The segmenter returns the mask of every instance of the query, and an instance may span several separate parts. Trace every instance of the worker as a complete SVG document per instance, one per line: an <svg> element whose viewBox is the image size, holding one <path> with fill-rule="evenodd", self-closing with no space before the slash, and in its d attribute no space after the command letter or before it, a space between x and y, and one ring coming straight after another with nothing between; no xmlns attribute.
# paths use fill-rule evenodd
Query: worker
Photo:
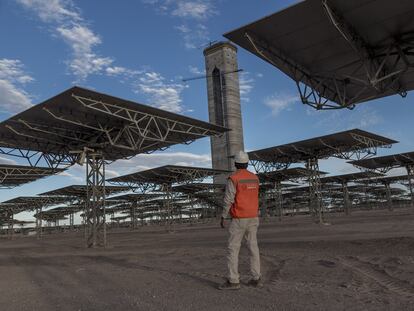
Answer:
<svg viewBox="0 0 414 311"><path fill-rule="evenodd" d="M228 230L229 234L227 252L227 262L229 275L227 281L218 287L222 290L233 290L240 289L240 277L238 271L238 258L242 240L245 238L250 257L250 262L251 278L247 284L258 288L263 286L261 279L260 268L260 259L259 250L257 242L257 232L259 224L258 216L259 198L259 181L256 175L247 170L249 159L247 152L239 151L235 157L235 166L237 170L228 178L225 191L224 206L221 221L221 227L225 229L225 220L230 213L231 218L231 222Z"/></svg>

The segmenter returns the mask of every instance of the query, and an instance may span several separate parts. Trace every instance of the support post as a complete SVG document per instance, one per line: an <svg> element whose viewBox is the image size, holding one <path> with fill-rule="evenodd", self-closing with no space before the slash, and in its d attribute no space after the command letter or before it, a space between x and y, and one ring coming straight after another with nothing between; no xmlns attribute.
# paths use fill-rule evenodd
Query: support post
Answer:
<svg viewBox="0 0 414 311"><path fill-rule="evenodd" d="M74 213L72 213L74 212L70 213L69 217L71 218L69 218L70 222L70 230L73 231L74 229Z"/></svg>
<svg viewBox="0 0 414 311"><path fill-rule="evenodd" d="M310 192L309 190L310 198L310 208L311 212L314 217L318 217L318 223L324 223L323 214L323 210L321 192L321 185L319 172L318 159L316 158L312 158L307 161L306 166L310 173L309 178L309 182Z"/></svg>
<svg viewBox="0 0 414 311"><path fill-rule="evenodd" d="M8 238L11 240L13 240L14 236L14 214L12 210L9 215L8 228Z"/></svg>
<svg viewBox="0 0 414 311"><path fill-rule="evenodd" d="M42 207L37 207L36 210L37 217L36 218L36 233L37 239L41 239L42 235Z"/></svg>
<svg viewBox="0 0 414 311"><path fill-rule="evenodd" d="M274 185L276 197L276 206L278 211L279 221L283 220L282 219L283 212L282 199L282 186L280 181L277 182L276 181Z"/></svg>
<svg viewBox="0 0 414 311"><path fill-rule="evenodd" d="M414 169L414 165L408 165L406 167L408 178L409 187L411 199L411 207L413 207L414 209L414 202L413 185L413 179Z"/></svg>
<svg viewBox="0 0 414 311"><path fill-rule="evenodd" d="M345 214L348 215L350 214L351 210L350 211L351 203L349 197L349 192L347 182L343 182L342 184L343 194L343 202L344 206Z"/></svg>
<svg viewBox="0 0 414 311"><path fill-rule="evenodd" d="M131 226L134 231L137 227L136 210L136 202L132 202L130 209L130 212Z"/></svg>
<svg viewBox="0 0 414 311"><path fill-rule="evenodd" d="M99 153L91 153L93 152L87 154L86 161L87 161L86 172L87 194L86 208L87 232L86 246L91 247L106 246L106 230L105 207L105 163L103 155Z"/></svg>
<svg viewBox="0 0 414 311"><path fill-rule="evenodd" d="M393 210L392 195L391 197L390 183L386 182L385 181L384 185L386 189L386 196L388 209L391 211Z"/></svg>

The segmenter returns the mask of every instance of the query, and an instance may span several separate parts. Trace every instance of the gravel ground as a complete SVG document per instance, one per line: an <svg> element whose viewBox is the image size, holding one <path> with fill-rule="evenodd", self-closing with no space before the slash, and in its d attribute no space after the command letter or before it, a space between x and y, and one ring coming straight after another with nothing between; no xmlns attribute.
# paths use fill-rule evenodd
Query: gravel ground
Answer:
<svg viewBox="0 0 414 311"><path fill-rule="evenodd" d="M0 310L9 311L40 310L287 310L414 310L414 212L408 209L398 209L391 212L378 210L355 212L350 216L332 214L328 218L330 225L315 225L308 216L285 217L281 222L275 219L262 222L259 231L259 238L264 286L261 290L245 286L248 279L248 253L244 247L240 254L240 271L242 275L242 288L238 291L218 291L217 286L224 280L226 273L225 248L227 232L219 227L218 223L190 225L176 225L172 233L159 226L147 226L134 231L127 229L111 229L108 234L109 246L105 249L84 249L82 233L70 232L49 234L38 240L34 237L16 237L13 241L0 239Z"/></svg>

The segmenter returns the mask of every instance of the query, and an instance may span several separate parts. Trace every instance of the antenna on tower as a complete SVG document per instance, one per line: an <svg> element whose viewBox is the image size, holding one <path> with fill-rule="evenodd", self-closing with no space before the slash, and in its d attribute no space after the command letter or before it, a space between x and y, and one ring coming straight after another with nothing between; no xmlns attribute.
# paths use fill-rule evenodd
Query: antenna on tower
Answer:
<svg viewBox="0 0 414 311"><path fill-rule="evenodd" d="M187 78L182 79L182 82L186 82L195 80L204 79L211 77L213 77L213 75L201 75L203 76L199 76ZM221 75L224 75L238 72L242 72L244 70L242 69L236 69L238 70L226 71L221 73Z"/></svg>
<svg viewBox="0 0 414 311"><path fill-rule="evenodd" d="M212 40L214 41L209 41L208 43L200 45L199 47L198 45L198 49L204 49L208 48L212 46L219 41L215 40Z"/></svg>

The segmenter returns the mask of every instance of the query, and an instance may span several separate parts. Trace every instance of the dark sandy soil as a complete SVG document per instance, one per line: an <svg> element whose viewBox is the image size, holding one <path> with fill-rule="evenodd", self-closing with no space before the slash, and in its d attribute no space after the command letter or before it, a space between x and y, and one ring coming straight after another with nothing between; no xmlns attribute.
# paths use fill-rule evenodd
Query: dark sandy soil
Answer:
<svg viewBox="0 0 414 311"><path fill-rule="evenodd" d="M163 227L150 226L131 231L127 229L109 230L109 247L105 249L84 249L82 233L59 233L47 235L40 241L33 237L16 237L15 241L0 239L0 311L48 310L414 310L414 213L407 208L392 211L374 211L354 212L351 216L339 215L329 215L330 225L315 225L308 216L296 216L262 223L259 232L259 240L262 256L262 269L265 286L261 289L248 288L245 284L240 291L220 291L215 288L226 276L225 247L226 231L219 228L218 223L175 226L175 232L167 233ZM240 269L245 283L248 278L248 259L247 252L244 248L240 255Z"/></svg>

